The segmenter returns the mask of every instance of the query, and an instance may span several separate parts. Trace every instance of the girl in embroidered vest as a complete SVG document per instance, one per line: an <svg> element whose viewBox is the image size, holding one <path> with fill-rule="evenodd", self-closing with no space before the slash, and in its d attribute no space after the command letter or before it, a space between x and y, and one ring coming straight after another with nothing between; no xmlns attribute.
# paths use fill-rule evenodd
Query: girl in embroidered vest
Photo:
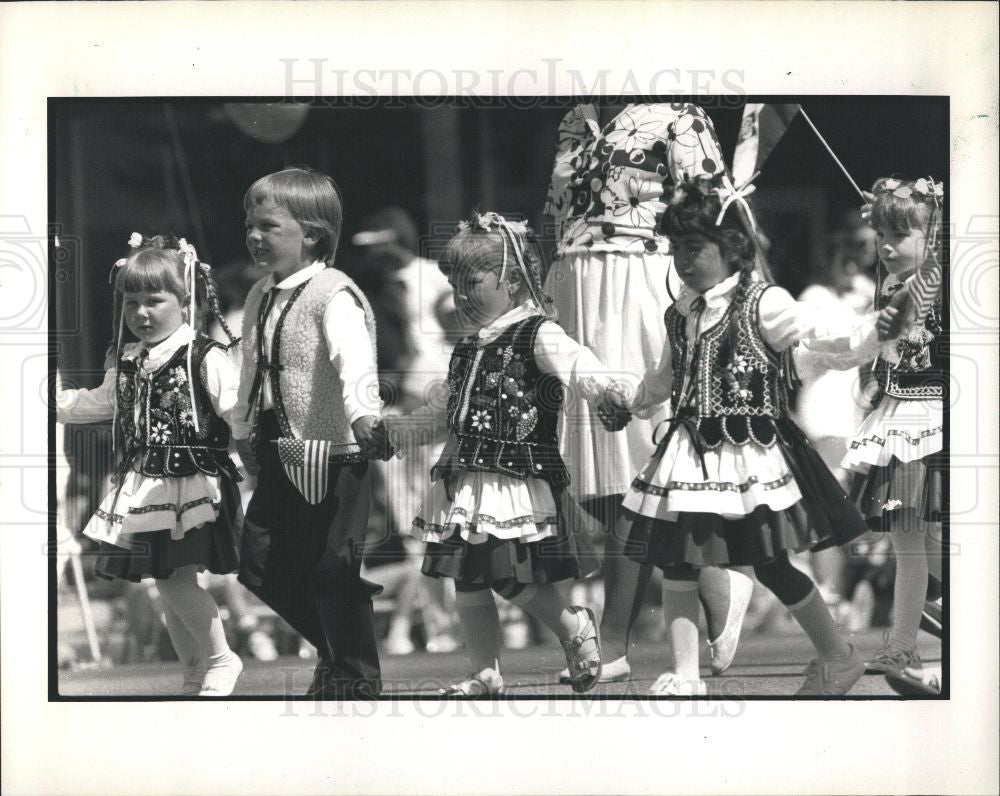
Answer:
<svg viewBox="0 0 1000 796"><path fill-rule="evenodd" d="M562 119L546 209L555 226L559 244L544 287L552 295L562 328L627 383L638 384L649 362L660 356L666 335L660 321L671 300L667 283L673 257L658 224L674 186L683 179L720 174L726 169L712 121L697 104L681 103L633 103L626 106L580 104ZM560 433L561 452L571 472L573 495L606 526L603 570L605 599L600 623L605 655L601 682L629 679L628 636L653 569L635 564L623 554L622 501L633 476L655 450L650 441L656 424L667 416L665 407L630 423L623 434L608 434L586 404L565 406L561 425L572 433ZM709 629L711 666L716 673L726 670L733 658L754 583L748 572L707 567L700 574L699 589Z"/></svg>
<svg viewBox="0 0 1000 796"><path fill-rule="evenodd" d="M624 503L630 528L626 551L632 558L659 566L664 572L663 607L675 665L655 682L650 692L659 695L705 695L707 685L699 678L697 576L705 566L752 565L759 581L779 597L813 641L818 653L798 694L845 694L865 670L859 654L841 637L813 581L790 563L788 553L846 543L865 531L864 521L817 454L788 416L787 352L798 340L822 333L811 307L795 302L785 290L754 279L751 245L717 180L680 184L663 216L662 228L669 238L684 289L666 313L667 341L660 362L649 370L629 406L639 416L669 396L672 416L657 429L656 452L635 478Z"/></svg>
<svg viewBox="0 0 1000 796"><path fill-rule="evenodd" d="M889 531L896 557L892 630L885 645L866 664L870 673L897 672L907 667L921 668L915 641L928 589L929 564L934 564L935 587L939 587L941 558L942 480L947 461L943 451L943 406L947 377L942 346L942 306L938 290L941 280L939 244L943 188L931 178L912 180L884 178L875 182L869 221L876 230L878 254L886 273L876 300L876 310L884 310L890 303L902 306L909 322L905 335L880 345L873 368L873 408L850 443L842 465L857 474L850 490L872 530ZM873 352L861 352L853 364L870 363ZM921 292L916 286L930 282Z"/></svg>
<svg viewBox="0 0 1000 796"><path fill-rule="evenodd" d="M235 343L221 315L207 264L199 263L195 249L184 241L158 236L150 239L133 232L130 255L115 264L116 359L99 388L61 390L57 397L57 420L64 423L86 423L113 420L116 446L122 457L113 488L83 532L99 543L95 569L98 576L138 581L144 577L156 578L169 634L183 666L183 695L229 696L243 667L239 657L229 649L216 602L196 581L198 570L227 574L237 570L237 531L242 515L237 483L242 478L228 455L229 430L226 424L236 401L238 377L224 347L196 330L206 305ZM123 343L125 326L138 341Z"/></svg>
<svg viewBox="0 0 1000 796"><path fill-rule="evenodd" d="M580 693L596 685L601 669L600 641L593 611L566 604L554 585L556 581L587 576L597 568L588 534L597 527L568 496L569 476L560 454L556 429L565 386L573 389L574 397L596 403L614 386L605 369L588 350L569 338L543 311L548 302L541 289L539 259L526 247L528 228L494 213L475 214L449 242L440 266L452 284L459 313L480 330L457 343L449 364L447 413L448 442L432 473L433 484L414 521L413 532L428 544L422 571L427 575L455 579L458 611L474 670L470 677L442 691L455 696L493 696L502 692L498 614L493 591L526 610L554 632L564 647L573 689Z"/></svg>

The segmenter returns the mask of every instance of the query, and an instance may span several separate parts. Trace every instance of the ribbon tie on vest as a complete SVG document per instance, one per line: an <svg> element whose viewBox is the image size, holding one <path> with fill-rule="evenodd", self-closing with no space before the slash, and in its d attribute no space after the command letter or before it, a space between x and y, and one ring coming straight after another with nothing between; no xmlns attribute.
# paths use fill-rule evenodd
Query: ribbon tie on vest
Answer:
<svg viewBox="0 0 1000 796"><path fill-rule="evenodd" d="M653 443L656 447L655 455L659 457L663 455L669 442L679 428L683 428L687 431L700 464L705 481L709 479L704 454L705 446L698 427L698 419L691 411L682 411L678 415L661 421L654 430L652 437ZM663 438L657 443L656 436L663 424L667 424L667 431Z"/></svg>
<svg viewBox="0 0 1000 796"><path fill-rule="evenodd" d="M249 419L256 411L263 396L263 386L265 377L275 381L282 367L279 363L272 363L264 342L264 329L267 318L276 300L280 288L272 287L267 293L261 305L256 322L257 350L257 365L248 400L248 407L245 419Z"/></svg>

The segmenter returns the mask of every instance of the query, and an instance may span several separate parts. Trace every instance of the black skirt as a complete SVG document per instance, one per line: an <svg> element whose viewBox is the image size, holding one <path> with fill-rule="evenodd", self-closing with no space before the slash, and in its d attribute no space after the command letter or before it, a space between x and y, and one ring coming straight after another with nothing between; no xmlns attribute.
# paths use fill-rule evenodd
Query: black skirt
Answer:
<svg viewBox="0 0 1000 796"><path fill-rule="evenodd" d="M224 477L221 482L222 498L216 520L187 531L182 539L172 539L170 530L125 535L119 538L129 547L100 542L96 553L95 575L107 579L120 579L138 582L145 577L168 578L174 570L191 565L218 574L230 574L238 569L238 537L241 514L240 494L237 485Z"/></svg>
<svg viewBox="0 0 1000 796"><path fill-rule="evenodd" d="M929 522L942 522L945 513L943 480L947 465L947 456L938 453L908 462L903 462L893 457L887 466L872 466L866 474L856 473L851 484L851 499L855 501L870 529L878 531L889 531L890 515L908 508L915 508L921 520Z"/></svg>
<svg viewBox="0 0 1000 796"><path fill-rule="evenodd" d="M788 440L781 436L773 443L779 446L802 496L800 501L783 510L774 510L765 505L757 506L750 515L731 519L708 512L679 512L675 520L665 520L639 515L626 509L626 516L633 522L624 551L633 560L661 567L753 566L773 561L785 552L815 551L846 544L868 530L863 518L818 454L795 426L788 422Z"/></svg>
<svg viewBox="0 0 1000 796"><path fill-rule="evenodd" d="M472 545L456 534L438 543L431 542L427 544L422 570L426 576L451 578L464 584L488 586L499 581L513 580L519 583L550 583L570 579L579 579L598 572L600 563L592 542L593 535L603 531L598 523L573 500L565 489L552 489L558 510L557 535L534 543L499 539L491 536L484 542Z"/></svg>

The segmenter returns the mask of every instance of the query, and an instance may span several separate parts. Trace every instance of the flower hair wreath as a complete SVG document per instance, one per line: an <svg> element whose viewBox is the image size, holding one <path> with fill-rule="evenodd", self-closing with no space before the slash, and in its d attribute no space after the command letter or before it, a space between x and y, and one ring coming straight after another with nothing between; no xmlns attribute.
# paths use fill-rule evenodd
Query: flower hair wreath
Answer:
<svg viewBox="0 0 1000 796"><path fill-rule="evenodd" d="M896 178L887 178L880 187L879 193L889 193L898 198L905 199L910 197L914 194L929 199L937 206L943 197L943 183L937 182L931 177L917 179L912 182L905 182Z"/></svg>

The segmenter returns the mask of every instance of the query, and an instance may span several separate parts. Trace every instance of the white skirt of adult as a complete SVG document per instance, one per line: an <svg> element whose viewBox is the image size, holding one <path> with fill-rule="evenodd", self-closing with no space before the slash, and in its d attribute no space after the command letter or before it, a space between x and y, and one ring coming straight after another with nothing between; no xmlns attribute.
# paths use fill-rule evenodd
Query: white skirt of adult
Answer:
<svg viewBox="0 0 1000 796"><path fill-rule="evenodd" d="M660 361L666 336L664 314L671 302L665 285L672 256L662 253L624 253L602 251L570 254L554 262L547 277L545 291L553 299L559 322L568 335L589 348L616 377L634 391L646 370ZM570 493L578 500L626 493L635 475L646 465L655 448L651 439L656 425L668 415L666 405L646 421L635 417L623 432L608 433L588 404L567 392L560 421L559 434L561 452L572 479Z"/></svg>

